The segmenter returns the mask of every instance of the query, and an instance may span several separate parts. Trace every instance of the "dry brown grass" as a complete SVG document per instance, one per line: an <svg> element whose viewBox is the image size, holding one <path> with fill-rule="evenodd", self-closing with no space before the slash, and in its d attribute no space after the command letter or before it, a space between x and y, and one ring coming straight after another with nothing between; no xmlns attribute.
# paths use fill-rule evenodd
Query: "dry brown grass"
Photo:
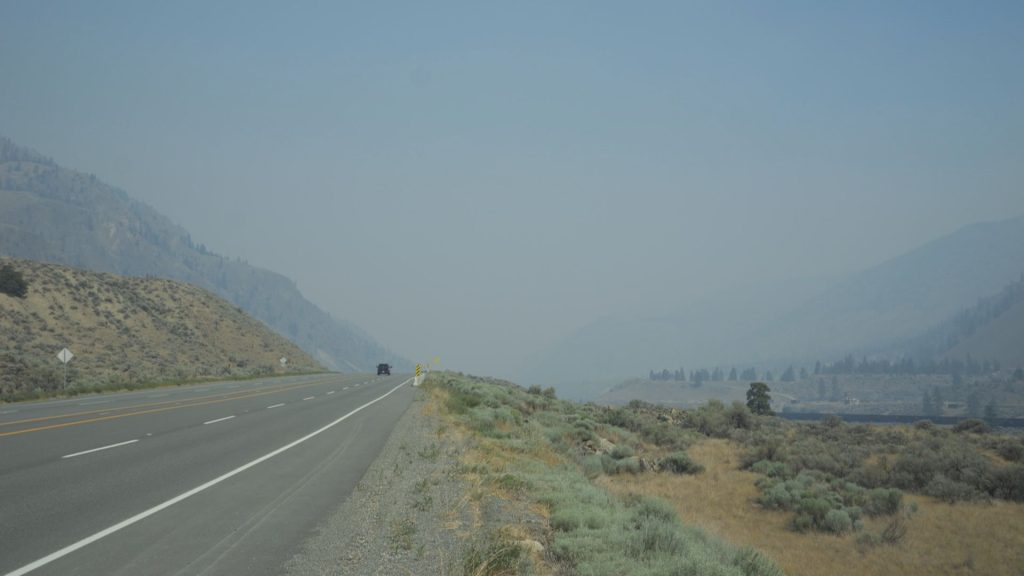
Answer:
<svg viewBox="0 0 1024 576"><path fill-rule="evenodd" d="M753 502L759 493L755 485L756 474L739 469L740 449L726 440L708 439L689 449L693 459L707 467L705 472L695 476L661 474L603 477L599 483L617 494L639 493L661 497L673 503L684 522L701 527L736 545L755 547L770 556L790 575L910 576L959 575L1019 576L1024 574L1024 504L998 501L992 504L946 504L930 498L909 495L904 500L917 503L919 511L910 519L905 539L896 546L883 545L859 551L853 535L840 537L820 533L800 534L788 530L791 513L763 510ZM878 533L887 523L886 518L866 521L865 529Z"/></svg>
<svg viewBox="0 0 1024 576"><path fill-rule="evenodd" d="M296 346L221 298L194 286L166 280L115 276L31 261L0 259L0 263L11 263L30 282L27 298L13 298L0 294L0 353L6 354L7 362L20 366L37 364L57 371L60 367L55 354L66 345L76 354L70 366L71 384L82 383L96 386L241 375L280 371L279 357L289 358L289 369L307 371L322 369L315 361ZM10 367L0 373L0 387L9 392L25 386L25 378Z"/></svg>

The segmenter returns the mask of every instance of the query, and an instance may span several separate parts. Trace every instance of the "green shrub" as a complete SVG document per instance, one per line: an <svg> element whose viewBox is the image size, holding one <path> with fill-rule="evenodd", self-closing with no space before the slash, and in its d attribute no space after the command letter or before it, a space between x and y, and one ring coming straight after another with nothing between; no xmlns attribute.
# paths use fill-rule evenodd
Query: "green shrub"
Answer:
<svg viewBox="0 0 1024 576"><path fill-rule="evenodd" d="M672 505L665 501L657 498L640 495L635 495L626 498L626 505L631 508L635 524L639 526L644 522L652 518L665 522L670 522L677 519L677 515Z"/></svg>
<svg viewBox="0 0 1024 576"><path fill-rule="evenodd" d="M935 476L924 488L922 491L926 495L941 499L949 503L954 503L960 501L973 501L985 499L985 495L973 487L963 482L953 480L940 473Z"/></svg>
<svg viewBox="0 0 1024 576"><path fill-rule="evenodd" d="M662 469L677 474L696 474L703 471L704 467L692 461L686 452L675 452L661 459L658 463Z"/></svg>
<svg viewBox="0 0 1024 576"><path fill-rule="evenodd" d="M900 490L893 488L889 489L883 488L876 488L868 491L866 501L863 507L865 512L870 516L874 516L894 514L899 511L902 501L902 494Z"/></svg>
<svg viewBox="0 0 1024 576"><path fill-rule="evenodd" d="M959 422L952 427L953 431L958 433L969 432L967 433L985 434L991 432L991 429L985 421L978 419L968 419Z"/></svg>
<svg viewBox="0 0 1024 576"><path fill-rule="evenodd" d="M1016 501L1024 501L1024 466L1017 465L1003 467L996 470L992 476L992 495L998 498Z"/></svg>
<svg viewBox="0 0 1024 576"><path fill-rule="evenodd" d="M589 479L593 479L601 475L604 470L601 455L592 454L585 457L582 464L584 475Z"/></svg>
<svg viewBox="0 0 1024 576"><path fill-rule="evenodd" d="M1011 462L1024 462L1024 442L1014 439L999 443L996 449L997 453L1003 458Z"/></svg>
<svg viewBox="0 0 1024 576"><path fill-rule="evenodd" d="M843 510L829 510L824 516L822 524L822 528L829 532L837 534L844 534L853 530L853 523L847 511Z"/></svg>
<svg viewBox="0 0 1024 576"><path fill-rule="evenodd" d="M638 559L645 559L653 555L676 556L684 549L684 542L678 532L675 522L656 517L649 516L644 518L633 533L627 543L626 552L630 557Z"/></svg>
<svg viewBox="0 0 1024 576"><path fill-rule="evenodd" d="M610 455L613 459L618 460L625 458L629 458L635 455L633 448L627 445L623 444L616 445L611 451Z"/></svg>
<svg viewBox="0 0 1024 576"><path fill-rule="evenodd" d="M773 478L783 478L787 476L788 472L788 468L784 463L767 460L759 460L750 466L750 470L756 473L764 475Z"/></svg>

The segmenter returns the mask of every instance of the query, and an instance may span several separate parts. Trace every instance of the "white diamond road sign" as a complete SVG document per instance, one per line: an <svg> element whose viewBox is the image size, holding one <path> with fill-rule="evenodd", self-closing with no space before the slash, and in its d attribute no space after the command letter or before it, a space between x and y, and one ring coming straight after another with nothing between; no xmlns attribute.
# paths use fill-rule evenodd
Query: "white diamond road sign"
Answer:
<svg viewBox="0 0 1024 576"><path fill-rule="evenodd" d="M58 358L62 363L67 364L75 355L68 349L64 347L57 355Z"/></svg>

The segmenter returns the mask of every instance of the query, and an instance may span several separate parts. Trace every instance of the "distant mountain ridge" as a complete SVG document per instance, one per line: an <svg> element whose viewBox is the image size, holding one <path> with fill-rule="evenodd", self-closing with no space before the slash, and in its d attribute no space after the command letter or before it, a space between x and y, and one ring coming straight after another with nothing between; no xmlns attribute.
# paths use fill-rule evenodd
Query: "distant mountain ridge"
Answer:
<svg viewBox="0 0 1024 576"><path fill-rule="evenodd" d="M133 276L153 276L189 282L220 295L301 347L325 366L342 371L367 371L378 362L389 361L404 367L408 362L387 350L353 323L335 319L304 298L290 278L209 252L203 244L195 245L188 232L142 202L132 199L128 194L90 175L62 168L45 156L0 137L0 255L68 265L84 269Z"/></svg>
<svg viewBox="0 0 1024 576"><path fill-rule="evenodd" d="M1007 286L998 294L980 299L975 305L959 312L951 318L932 328L906 345L903 350L909 356L923 358L946 358L953 360L997 361L1003 369L1010 370L1024 366L1024 273L1017 281Z"/></svg>
<svg viewBox="0 0 1024 576"><path fill-rule="evenodd" d="M711 314L699 310L685 317L668 316L631 320L601 321L588 326L537 358L519 375L520 381L558 386L561 393L576 398L593 397L617 382L645 374L649 369L687 367L691 369L753 364L776 367L856 355L893 351L979 301L1000 291L1024 273L1024 217L970 225L864 271L853 274L808 298L753 319L748 308L730 315L728 302L708 306Z"/></svg>
<svg viewBox="0 0 1024 576"><path fill-rule="evenodd" d="M171 380L260 375L288 372L314 372L324 370L318 363L292 343L212 293L189 284L164 279L129 277L88 271L36 261L0 258L0 269L7 265L29 284L23 298L0 293L0 400L33 397L37 390L53 390L60 386L64 377L56 353L67 346L75 356L69 364L69 382L80 390L87 388L111 388ZM278 360L288 359L284 368Z"/></svg>

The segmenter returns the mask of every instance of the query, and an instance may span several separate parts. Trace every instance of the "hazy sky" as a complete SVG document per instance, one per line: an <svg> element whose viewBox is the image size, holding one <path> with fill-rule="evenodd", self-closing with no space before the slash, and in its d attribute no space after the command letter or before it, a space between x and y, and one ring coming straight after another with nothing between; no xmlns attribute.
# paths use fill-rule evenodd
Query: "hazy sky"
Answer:
<svg viewBox="0 0 1024 576"><path fill-rule="evenodd" d="M837 275L867 267L972 222L1024 215L1024 2L592 2L236 2L69 2L0 0L0 134L123 188L169 216L212 250L290 275L309 298L336 316L352 319L396 351L416 360L440 356L446 365L475 372L505 373L526 356L602 316L660 313L754 282Z"/></svg>

